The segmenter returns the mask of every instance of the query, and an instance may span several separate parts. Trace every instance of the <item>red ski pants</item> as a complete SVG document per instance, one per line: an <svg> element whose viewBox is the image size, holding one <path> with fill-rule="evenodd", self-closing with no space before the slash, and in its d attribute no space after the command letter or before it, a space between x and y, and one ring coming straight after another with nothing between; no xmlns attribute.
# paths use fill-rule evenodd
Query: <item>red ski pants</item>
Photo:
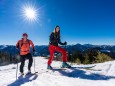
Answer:
<svg viewBox="0 0 115 86"><path fill-rule="evenodd" d="M48 65L50 65L51 64L54 57L54 52L56 51L62 53L63 57L62 58L63 62L66 62L67 61L67 57L66 50L65 50L62 48L58 46L56 46L50 45L49 47L50 57L48 61Z"/></svg>

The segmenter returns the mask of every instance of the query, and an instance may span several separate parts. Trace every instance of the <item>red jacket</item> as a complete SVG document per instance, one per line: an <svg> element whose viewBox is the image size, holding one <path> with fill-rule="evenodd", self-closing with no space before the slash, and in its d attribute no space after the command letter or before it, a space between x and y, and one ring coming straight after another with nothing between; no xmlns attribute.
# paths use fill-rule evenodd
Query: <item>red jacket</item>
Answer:
<svg viewBox="0 0 115 86"><path fill-rule="evenodd" d="M20 55L25 55L29 53L30 53L30 47L31 45L34 50L34 45L32 41L28 39L26 40L28 41L24 41L23 38L17 42L16 47L20 49Z"/></svg>

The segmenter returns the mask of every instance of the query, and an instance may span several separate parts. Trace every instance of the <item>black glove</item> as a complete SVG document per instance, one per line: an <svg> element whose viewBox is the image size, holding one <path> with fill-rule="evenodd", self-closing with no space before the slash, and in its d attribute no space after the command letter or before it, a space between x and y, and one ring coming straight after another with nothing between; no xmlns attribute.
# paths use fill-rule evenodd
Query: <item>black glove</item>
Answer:
<svg viewBox="0 0 115 86"><path fill-rule="evenodd" d="M67 45L67 42L65 40L64 45Z"/></svg>
<svg viewBox="0 0 115 86"><path fill-rule="evenodd" d="M19 55L20 53L20 51L17 47L16 49L16 54Z"/></svg>
<svg viewBox="0 0 115 86"><path fill-rule="evenodd" d="M33 49L33 52L35 52L35 49Z"/></svg>

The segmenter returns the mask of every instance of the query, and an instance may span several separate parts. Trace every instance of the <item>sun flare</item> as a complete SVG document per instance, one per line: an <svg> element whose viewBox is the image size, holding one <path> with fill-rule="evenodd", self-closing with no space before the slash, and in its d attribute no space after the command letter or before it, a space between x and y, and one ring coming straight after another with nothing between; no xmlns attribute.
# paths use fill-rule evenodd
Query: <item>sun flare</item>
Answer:
<svg viewBox="0 0 115 86"><path fill-rule="evenodd" d="M22 9L22 15L24 18L26 20L30 22L34 22L34 21L38 22L39 18L39 10L37 9L36 8L34 5L27 4L23 6Z"/></svg>

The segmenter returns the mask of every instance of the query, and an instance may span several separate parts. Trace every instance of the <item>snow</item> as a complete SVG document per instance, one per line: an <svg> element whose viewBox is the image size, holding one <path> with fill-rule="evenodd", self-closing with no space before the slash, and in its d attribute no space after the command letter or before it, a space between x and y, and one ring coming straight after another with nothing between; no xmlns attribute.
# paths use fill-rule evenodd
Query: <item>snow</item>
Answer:
<svg viewBox="0 0 115 86"><path fill-rule="evenodd" d="M7 47L7 45L2 45L1 47L0 45L0 49L3 49Z"/></svg>
<svg viewBox="0 0 115 86"><path fill-rule="evenodd" d="M72 65L74 68L63 70L61 70L59 69L62 63L57 61L53 61L52 65L54 68L54 70L53 71L49 70L47 70L47 59L46 59L42 57L34 57L35 61L36 69L37 72L38 70L38 74L37 75L33 75L26 77L22 78L18 78L16 81L16 64L13 64L5 66L0 66L0 86L93 86L114 86L115 84L115 61L111 61L103 63L84 65L80 65L74 64ZM25 68L25 74L27 71L27 66L28 61L26 61ZM34 72L34 68L32 66L32 72ZM19 73L18 71L18 75L19 77ZM20 63L19 64L20 66Z"/></svg>

